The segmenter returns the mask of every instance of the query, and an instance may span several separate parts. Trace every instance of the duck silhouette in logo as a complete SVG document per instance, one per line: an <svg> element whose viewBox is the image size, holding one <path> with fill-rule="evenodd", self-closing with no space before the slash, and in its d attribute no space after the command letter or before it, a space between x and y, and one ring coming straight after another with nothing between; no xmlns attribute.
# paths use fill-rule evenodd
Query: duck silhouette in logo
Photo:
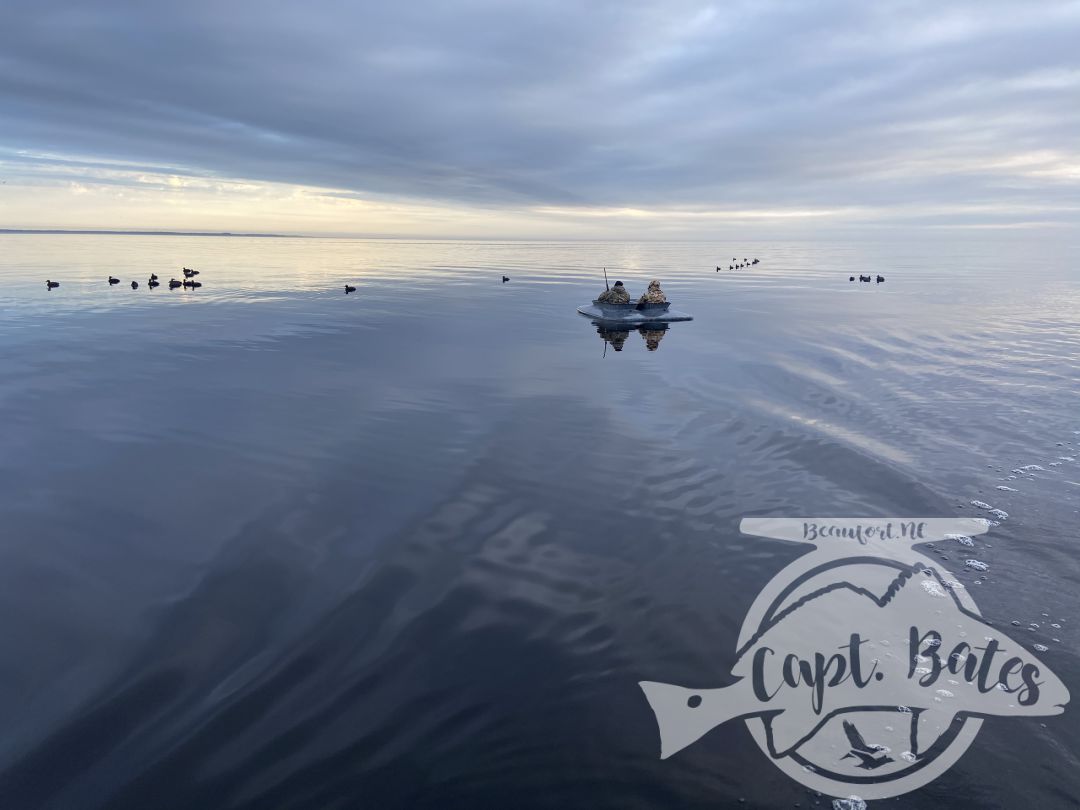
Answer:
<svg viewBox="0 0 1080 810"><path fill-rule="evenodd" d="M843 726L844 732L851 746L851 750L840 759L857 758L861 761L857 766L868 771L895 761L887 755L885 746L867 744L853 722L843 720Z"/></svg>

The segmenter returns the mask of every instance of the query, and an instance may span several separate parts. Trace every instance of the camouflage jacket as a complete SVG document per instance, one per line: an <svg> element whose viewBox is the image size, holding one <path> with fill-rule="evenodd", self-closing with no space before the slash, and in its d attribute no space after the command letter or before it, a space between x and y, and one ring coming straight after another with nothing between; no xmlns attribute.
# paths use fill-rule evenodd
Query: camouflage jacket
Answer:
<svg viewBox="0 0 1080 810"><path fill-rule="evenodd" d="M617 304L625 304L630 303L630 298L629 294L624 287L614 287L609 290L604 291L597 297L596 301Z"/></svg>
<svg viewBox="0 0 1080 810"><path fill-rule="evenodd" d="M659 282L655 280L649 283L648 291L639 298L639 303L665 303L667 300L665 295L661 290Z"/></svg>

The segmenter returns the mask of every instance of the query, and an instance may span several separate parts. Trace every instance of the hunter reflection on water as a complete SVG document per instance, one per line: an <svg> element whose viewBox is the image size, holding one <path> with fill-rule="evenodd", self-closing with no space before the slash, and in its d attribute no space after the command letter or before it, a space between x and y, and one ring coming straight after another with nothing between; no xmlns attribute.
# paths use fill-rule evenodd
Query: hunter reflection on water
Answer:
<svg viewBox="0 0 1080 810"><path fill-rule="evenodd" d="M588 808L829 806L775 768L740 722L725 723L663 762L655 718L637 682L723 686L736 662L739 628L764 587L806 551L793 543L739 534L744 516L985 516L998 509L999 524L983 537L922 546L997 626L1013 628L1074 694L1078 693L1075 517L1080 441L1073 391L1080 372L1080 262L1074 246L1019 241L916 243L569 243L0 235L0 653L0 806L6 809L213 810L220 808ZM987 719L969 751L929 789L903 797L903 807L1062 807L1080 795L1080 729L1071 707L1057 717ZM654 278L691 323L613 323L586 312L602 288L604 266L639 298ZM141 284L151 272L167 280L184 266L201 268L202 288ZM1015 270L1039 255L1038 285ZM858 273L884 273L888 284L850 284ZM760 264L726 270L733 255L760 256Z"/></svg>
<svg viewBox="0 0 1080 810"><path fill-rule="evenodd" d="M622 351L626 341L631 333L631 329L625 326L613 325L597 321L593 321L597 331L606 346L610 345L616 352ZM642 336L648 351L656 351L659 347L660 342L669 328L669 324L659 323L636 325L633 330Z"/></svg>

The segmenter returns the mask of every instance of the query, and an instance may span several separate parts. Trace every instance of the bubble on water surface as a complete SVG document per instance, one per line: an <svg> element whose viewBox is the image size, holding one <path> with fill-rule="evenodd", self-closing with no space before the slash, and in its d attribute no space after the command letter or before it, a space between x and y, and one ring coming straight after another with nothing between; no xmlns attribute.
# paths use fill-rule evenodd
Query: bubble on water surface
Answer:
<svg viewBox="0 0 1080 810"><path fill-rule="evenodd" d="M937 583L931 580L925 580L921 583L924 589L929 595L936 597L943 597L947 595L938 587Z"/></svg>
<svg viewBox="0 0 1080 810"><path fill-rule="evenodd" d="M947 534L945 539L950 540L954 540L962 545L970 547L974 547L974 541L970 536L959 534Z"/></svg>

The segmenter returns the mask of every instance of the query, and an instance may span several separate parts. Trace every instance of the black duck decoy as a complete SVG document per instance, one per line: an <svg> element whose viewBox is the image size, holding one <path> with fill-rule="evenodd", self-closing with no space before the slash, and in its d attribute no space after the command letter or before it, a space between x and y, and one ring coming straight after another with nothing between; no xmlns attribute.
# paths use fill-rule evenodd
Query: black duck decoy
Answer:
<svg viewBox="0 0 1080 810"><path fill-rule="evenodd" d="M190 279L199 274L199 271L187 268L183 268L183 270L185 277Z"/></svg>
<svg viewBox="0 0 1080 810"><path fill-rule="evenodd" d="M150 276L149 281L154 282L158 281L158 277L157 275L152 273Z"/></svg>
<svg viewBox="0 0 1080 810"><path fill-rule="evenodd" d="M885 281L885 277L884 276L880 274L876 276L876 283L881 283Z"/></svg>
<svg viewBox="0 0 1080 810"><path fill-rule="evenodd" d="M118 284L120 280L116 278L115 278L110 275L108 278L108 282L111 286L112 285Z"/></svg>
<svg viewBox="0 0 1080 810"><path fill-rule="evenodd" d="M47 289L52 289L56 288L60 286L59 282L55 282L50 280L46 280Z"/></svg>
<svg viewBox="0 0 1080 810"><path fill-rule="evenodd" d="M505 283L509 281L511 279L507 276L503 275L502 278L502 283Z"/></svg>
<svg viewBox="0 0 1080 810"><path fill-rule="evenodd" d="M347 284L345 286L345 294L348 294L352 292L355 292L357 288L355 286L351 286Z"/></svg>
<svg viewBox="0 0 1080 810"><path fill-rule="evenodd" d="M151 288L155 288L160 286L158 281L156 280L156 276L152 276L147 285Z"/></svg>
<svg viewBox="0 0 1080 810"><path fill-rule="evenodd" d="M131 280L131 288L134 290L138 289L139 285L138 282L133 280L132 282Z"/></svg>
<svg viewBox="0 0 1080 810"><path fill-rule="evenodd" d="M169 284L169 289L174 289L182 286L182 282L178 281L174 279L170 279Z"/></svg>
<svg viewBox="0 0 1080 810"><path fill-rule="evenodd" d="M855 280L855 276L850 276L849 279L850 282L854 282Z"/></svg>
<svg viewBox="0 0 1080 810"><path fill-rule="evenodd" d="M201 282L196 281L192 281L190 284L191 288L195 289L196 288L201 288L202 284Z"/></svg>
<svg viewBox="0 0 1080 810"><path fill-rule="evenodd" d="M183 287L188 288L193 288L195 282L188 280L184 280L186 281L182 282Z"/></svg>
<svg viewBox="0 0 1080 810"><path fill-rule="evenodd" d="M861 282L871 282L872 280L871 276L867 275L861 275L860 273L859 280Z"/></svg>

